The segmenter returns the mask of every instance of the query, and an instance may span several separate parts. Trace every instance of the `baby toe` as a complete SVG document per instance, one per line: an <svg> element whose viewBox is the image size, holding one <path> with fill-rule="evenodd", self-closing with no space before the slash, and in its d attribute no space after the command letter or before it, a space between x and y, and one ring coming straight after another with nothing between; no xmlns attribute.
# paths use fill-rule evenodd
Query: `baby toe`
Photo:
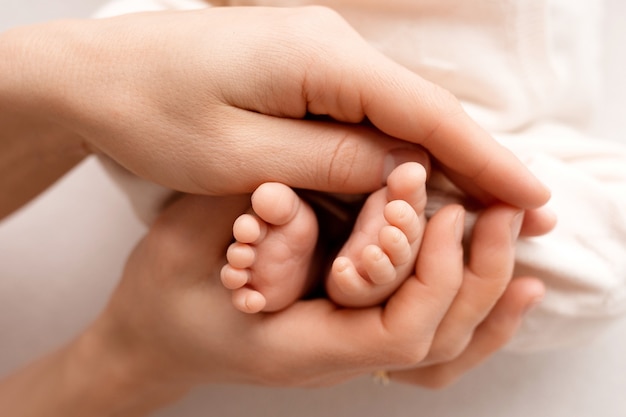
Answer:
<svg viewBox="0 0 626 417"><path fill-rule="evenodd" d="M267 225L260 219L250 214L243 214L236 219L233 225L233 235L236 240L242 243L246 243L250 244L255 243L262 239L266 233Z"/></svg>
<svg viewBox="0 0 626 417"><path fill-rule="evenodd" d="M413 209L408 202L401 200L396 200L388 203L384 209L384 215L385 219L389 224L398 228L406 237L409 242L414 242L420 238L422 234L422 228L419 215Z"/></svg>
<svg viewBox="0 0 626 417"><path fill-rule="evenodd" d="M379 243L382 250L388 256L391 263L396 266L405 264L411 261L413 255L411 245L405 234L398 228L394 226L385 226L380 230L379 237Z"/></svg>
<svg viewBox="0 0 626 417"><path fill-rule="evenodd" d="M232 298L232 303L237 309L245 313L253 314L262 311L266 304L266 299L261 293L253 289L246 287L233 291Z"/></svg>
<svg viewBox="0 0 626 417"><path fill-rule="evenodd" d="M371 282L378 285L386 284L394 281L397 275L395 268L387 254L379 247L375 245L369 245L363 250L362 257L363 265Z"/></svg>
<svg viewBox="0 0 626 417"><path fill-rule="evenodd" d="M233 267L241 269L248 268L253 265L255 261L256 255L254 248L247 244L236 242L229 246L226 255L228 263Z"/></svg>
<svg viewBox="0 0 626 417"><path fill-rule="evenodd" d="M220 275L221 281L225 288L232 290L241 288L247 284L250 280L250 271L246 269L241 269L235 268L227 264L221 270Z"/></svg>

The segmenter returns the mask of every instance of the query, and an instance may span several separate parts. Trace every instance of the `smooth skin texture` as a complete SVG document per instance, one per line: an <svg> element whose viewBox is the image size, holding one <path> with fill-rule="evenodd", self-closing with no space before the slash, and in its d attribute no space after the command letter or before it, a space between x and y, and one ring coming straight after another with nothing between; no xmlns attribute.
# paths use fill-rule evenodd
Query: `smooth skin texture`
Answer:
<svg viewBox="0 0 626 417"><path fill-rule="evenodd" d="M519 325L524 311L544 294L541 282L531 278L521 278L509 283L520 210L501 205L487 210L479 220L481 227L503 231L495 235L476 233L470 245L470 262L464 266L461 239L463 208L449 205L436 214L427 224L415 271L382 308L343 309L324 299L297 302L279 313L244 314L233 308L229 293L219 282L219 270L232 235L230 223L249 205L248 199L184 196L165 211L131 255L121 282L104 312L89 329L72 343L0 383L0 408L17 416L142 416L182 397L193 386L203 383L234 383L279 386L327 386L380 369L390 369L393 380L431 387L442 387L455 381L461 374L480 363L509 340ZM494 256L493 245L504 248ZM453 327L459 337L450 334Z"/></svg>
<svg viewBox="0 0 626 417"><path fill-rule="evenodd" d="M392 171L385 187L371 194L367 199L357 218L354 229L333 263L326 281L326 289L331 299L340 305L350 307L363 307L376 305L386 300L412 272L418 253L426 220L425 213L426 199L426 171L419 163L406 163Z"/></svg>
<svg viewBox="0 0 626 417"><path fill-rule="evenodd" d="M300 298L310 287L310 272L317 241L318 222L311 207L286 185L278 183L264 183L252 195L253 214L243 214L234 222L233 233L236 240L227 251L228 264L222 268L221 279L226 288L233 290L233 303L239 310L249 313L280 310ZM426 201L426 170L420 165L416 162L403 164L392 171L385 186L368 197L358 217L352 233L334 261L326 281L329 298L339 305L350 307L372 306L384 302L412 272L426 221L424 212Z"/></svg>
<svg viewBox="0 0 626 417"><path fill-rule="evenodd" d="M422 144L461 181L476 181L475 194L492 196L522 208L539 207L549 194L525 168L472 122L448 94L377 54L336 14L324 8L283 9L232 9L175 13L148 13L98 21L70 21L13 29L0 37L0 218L8 215L47 187L95 149L104 152L134 172L175 189L211 194L253 191L260 183L272 181L325 191L366 192L379 189L389 172L402 162L426 159L417 144ZM0 408L13 416L141 416L181 397L194 384L208 382L253 383L286 386L329 385L379 368L398 369L392 376L416 384L440 386L450 382L503 345L515 331L523 311L544 292L539 281L524 278L509 284L514 233L507 230L521 209L500 205L483 213L486 229L504 230L494 238L507 249L495 258L480 233L471 245L471 265L464 266L459 234L461 208L445 208L427 224L415 274L407 279L385 306L359 310L339 309L327 300L301 301L279 313L246 315L236 311L218 276L231 235L231 222L246 209L249 202L186 196L164 214L130 257L121 283L101 317L76 340L0 382ZM523 232L545 233L550 217L541 211L526 210ZM307 113L324 114L344 123L303 118ZM365 115L378 129L360 122ZM425 261L435 256L445 261L435 264ZM346 38L345 45L333 42L339 35ZM429 368L408 370L427 363Z"/></svg>
<svg viewBox="0 0 626 417"><path fill-rule="evenodd" d="M11 146L39 146L38 141L82 142L86 148L102 151L138 175L179 191L212 195L251 192L262 183L276 181L293 187L342 192L371 192L381 187L391 170L402 162L422 160L420 145L430 152L461 186L486 201L499 200L524 209L537 209L549 199L549 191L511 154L470 119L452 95L384 57L365 42L338 14L324 7L288 8L234 7L182 12L142 13L101 20L74 20L14 29L0 36L0 109L7 124L5 136L34 139L26 145L20 140ZM3 203L2 214L6 214L45 187L45 183L16 201ZM3 151L13 154L7 139L2 141ZM8 179L16 190L20 184L9 174ZM327 117L311 120L307 114ZM28 174L37 178L35 167Z"/></svg>
<svg viewBox="0 0 626 417"><path fill-rule="evenodd" d="M251 207L254 212L244 214L237 218L233 226L233 232L236 242L230 245L227 251L227 264L221 269L221 280L225 287L233 291L232 296L234 306L241 311L248 313L267 312L281 310L302 297L311 285L310 271L318 236L318 223L312 208L305 202L289 187L280 183L263 183L251 196Z"/></svg>

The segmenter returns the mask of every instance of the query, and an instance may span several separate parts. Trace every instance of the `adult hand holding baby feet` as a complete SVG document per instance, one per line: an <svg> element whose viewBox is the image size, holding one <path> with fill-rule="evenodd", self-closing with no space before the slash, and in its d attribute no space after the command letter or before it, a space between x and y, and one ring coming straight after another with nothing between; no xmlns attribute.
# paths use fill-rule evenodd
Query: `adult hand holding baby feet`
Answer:
<svg viewBox="0 0 626 417"><path fill-rule="evenodd" d="M233 308L228 292L219 284L218 269L231 236L230 224L249 204L245 197L215 198L185 196L171 206L161 217L130 259L121 285L94 330L105 330L106 346L116 346L105 358L115 354L131 364L129 374L146 378L153 389L156 381L165 379L181 390L200 382L225 382L285 386L317 386L334 384L380 368L406 371L391 373L400 380L427 386L439 386L456 378L504 344L514 333L524 309L543 292L536 280L520 279L508 288L513 266L513 243L519 229L520 210L504 206L490 208L479 218L476 235L472 238L470 261L465 265L460 238L464 211L458 206L444 207L425 226L419 255L408 278L402 281L384 305L355 309L341 308L327 299L299 300L275 313L243 314ZM146 257L158 259L156 268L143 261ZM421 364L439 363L420 370Z"/></svg>
<svg viewBox="0 0 626 417"><path fill-rule="evenodd" d="M236 242L229 247L227 255L228 263L221 271L222 283L233 291L233 304L243 312L275 311L284 308L299 299L310 287L313 257L317 241L317 220L311 207L286 185L275 183L267 183L260 186L251 197L254 214L245 214L239 217L232 228ZM341 306L359 307L376 305L389 297L413 271L425 223L426 170L419 163L406 163L392 171L385 186L368 197L358 217L353 231L334 262L326 280L329 298Z"/></svg>
<svg viewBox="0 0 626 417"><path fill-rule="evenodd" d="M521 210L506 206L494 206L480 215L469 248L469 260L466 265L461 240L463 225L463 208L450 205L439 210L426 224L415 268L383 305L354 309L340 307L326 298L296 301L278 312L245 315L233 307L230 294L219 282L219 270L232 235L232 222L250 206L248 197L206 197L185 195L179 198L165 210L129 258L120 283L100 317L74 341L0 381L0 408L16 415L63 417L106 415L142 416L182 398L193 386L205 383L229 383L274 386L322 386L335 384L380 369L387 369L392 379L423 386L440 387L450 383L504 345L517 330L524 311L544 293L538 280L522 277L509 284L514 261L514 243L520 224Z"/></svg>

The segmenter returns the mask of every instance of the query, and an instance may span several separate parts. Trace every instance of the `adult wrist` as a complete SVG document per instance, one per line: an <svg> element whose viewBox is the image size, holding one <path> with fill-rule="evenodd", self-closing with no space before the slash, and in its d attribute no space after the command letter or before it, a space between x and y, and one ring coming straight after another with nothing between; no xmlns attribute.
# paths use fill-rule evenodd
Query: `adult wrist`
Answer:
<svg viewBox="0 0 626 417"><path fill-rule="evenodd" d="M42 358L19 370L0 382L0 408L4 414L25 417L38 417L44 415L48 417L135 417L144 416L182 397L188 391L183 387L148 378L148 373L141 373L130 355L123 355L100 331L100 326L96 324L67 346Z"/></svg>
<svg viewBox="0 0 626 417"><path fill-rule="evenodd" d="M76 416L89 415L93 417L113 417L122 416L127 417L144 416L182 398L189 390L191 386L162 379L157 370L148 364L141 352L135 352L131 343L122 336L104 319L100 318L68 347L65 353L66 361L66 382L74 410L81 410Z"/></svg>

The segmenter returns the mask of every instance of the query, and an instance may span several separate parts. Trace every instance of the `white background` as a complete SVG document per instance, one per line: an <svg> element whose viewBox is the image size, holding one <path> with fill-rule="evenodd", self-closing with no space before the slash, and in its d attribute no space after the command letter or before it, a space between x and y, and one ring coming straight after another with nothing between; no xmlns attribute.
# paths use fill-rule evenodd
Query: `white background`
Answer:
<svg viewBox="0 0 626 417"><path fill-rule="evenodd" d="M626 321L591 345L556 353L544 353L527 357L501 354L468 375L458 385L442 392L431 392L404 386L379 387L364 379L337 387L319 390L281 390L244 387L210 387L198 390L186 401L160 413L159 417L240 416L264 417L321 416L370 417L374 416L483 417L626 417ZM110 292L127 253L144 230L134 219L125 200L93 161L88 161L38 200L0 226L0 375L59 345L74 335L97 314ZM626 14L626 3L621 0L607 0L606 35L606 95L594 129L595 133L610 139L626 141L626 55L623 48L626 43L626 25L620 24ZM0 0L0 31L12 26L56 18L88 16L103 0Z"/></svg>

